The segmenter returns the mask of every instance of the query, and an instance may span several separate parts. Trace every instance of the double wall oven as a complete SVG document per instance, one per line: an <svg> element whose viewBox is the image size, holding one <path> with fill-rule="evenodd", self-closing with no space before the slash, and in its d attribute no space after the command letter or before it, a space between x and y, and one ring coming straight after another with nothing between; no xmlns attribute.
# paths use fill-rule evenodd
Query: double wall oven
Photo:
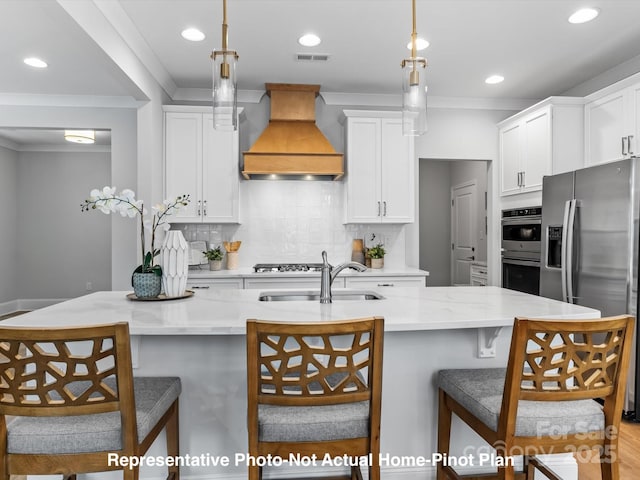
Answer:
<svg viewBox="0 0 640 480"><path fill-rule="evenodd" d="M537 207L502 210L502 287L537 295L539 294L540 264L542 230L542 207Z"/></svg>

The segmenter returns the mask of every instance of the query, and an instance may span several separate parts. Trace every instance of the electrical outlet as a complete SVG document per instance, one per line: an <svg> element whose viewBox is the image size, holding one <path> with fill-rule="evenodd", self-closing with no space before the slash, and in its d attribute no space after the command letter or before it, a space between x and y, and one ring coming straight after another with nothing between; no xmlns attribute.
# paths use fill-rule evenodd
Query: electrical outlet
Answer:
<svg viewBox="0 0 640 480"><path fill-rule="evenodd" d="M93 287L92 286L92 282L88 282L90 281L86 282L86 291L92 291Z"/></svg>

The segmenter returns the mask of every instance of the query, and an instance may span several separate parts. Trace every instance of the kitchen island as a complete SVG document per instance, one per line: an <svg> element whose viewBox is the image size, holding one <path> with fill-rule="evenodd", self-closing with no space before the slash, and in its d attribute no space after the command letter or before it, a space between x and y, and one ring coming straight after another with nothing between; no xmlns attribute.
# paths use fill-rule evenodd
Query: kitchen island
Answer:
<svg viewBox="0 0 640 480"><path fill-rule="evenodd" d="M513 318L517 316L576 319L599 317L599 311L495 287L379 287L374 290L385 298L378 300L340 300L324 305L310 301L263 302L258 300L259 290L221 290L199 291L191 298L156 302L127 300L125 292L98 292L7 320L3 324L38 326L74 325L127 321L130 325L135 375L173 375L182 377L183 389L180 404L181 454L200 457L207 465L184 467L182 478L246 479L246 467L241 458L247 447L246 420L245 321L250 318L290 321L334 320L378 315L385 317L385 330L381 450L391 461L381 469L386 479L435 478L435 466L411 465L410 459L432 456L436 443L437 395L434 375L441 368L486 367L505 366L507 358ZM486 451L481 441L459 424L454 425L452 454L464 455ZM141 478L159 478L164 474L161 468L147 467L141 473ZM164 439L162 435L150 451L150 455L162 455ZM560 467L575 471L575 464L562 459ZM230 465L213 465L215 459L230 458ZM390 462L401 458L409 459L397 464Z"/></svg>

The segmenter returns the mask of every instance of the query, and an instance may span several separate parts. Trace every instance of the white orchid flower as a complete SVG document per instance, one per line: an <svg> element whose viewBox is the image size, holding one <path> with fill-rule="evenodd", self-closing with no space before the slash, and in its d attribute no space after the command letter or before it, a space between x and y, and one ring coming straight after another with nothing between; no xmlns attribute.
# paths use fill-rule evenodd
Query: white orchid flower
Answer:
<svg viewBox="0 0 640 480"><path fill-rule="evenodd" d="M116 189L117 188L113 187L105 186L102 191L103 196L106 197L112 197L115 195Z"/></svg>
<svg viewBox="0 0 640 480"><path fill-rule="evenodd" d="M101 193L101 191L97 189L93 189L90 193L90 199L93 200L94 200L100 197Z"/></svg>
<svg viewBox="0 0 640 480"><path fill-rule="evenodd" d="M129 189L124 189L119 196L133 203L135 202L135 192Z"/></svg>
<svg viewBox="0 0 640 480"><path fill-rule="evenodd" d="M169 223L163 222L165 223L161 223L160 226L164 232L166 232L170 230L171 226Z"/></svg>
<svg viewBox="0 0 640 480"><path fill-rule="evenodd" d="M166 211L168 205L167 205L163 203L161 204L157 204L153 206L152 205L152 210L154 213L162 213Z"/></svg>

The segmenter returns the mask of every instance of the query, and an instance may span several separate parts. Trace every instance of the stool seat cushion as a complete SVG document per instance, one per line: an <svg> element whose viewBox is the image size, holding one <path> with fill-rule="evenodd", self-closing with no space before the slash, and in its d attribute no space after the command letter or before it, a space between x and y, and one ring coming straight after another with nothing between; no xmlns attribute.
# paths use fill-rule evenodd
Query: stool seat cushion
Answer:
<svg viewBox="0 0 640 480"><path fill-rule="evenodd" d="M7 425L8 435L7 452L17 454L66 454L111 451L117 451L122 448L120 415L118 411L107 413L58 417L16 417ZM136 408L138 443L142 442L181 393L181 383L178 377L133 377ZM104 381L115 389L115 381L108 379Z"/></svg>
<svg viewBox="0 0 640 480"><path fill-rule="evenodd" d="M592 399L571 401L520 401L518 405L515 433L516 436L531 437L542 435L567 435L604 430L604 417L601 405ZM492 430L497 431L506 373L506 369L469 369L441 370L438 375L438 386Z"/></svg>
<svg viewBox="0 0 640 480"><path fill-rule="evenodd" d="M364 401L355 403L315 406L287 406L259 404L258 411L259 440L265 442L302 442L325 441L367 437L369 433L369 401Z"/></svg>

